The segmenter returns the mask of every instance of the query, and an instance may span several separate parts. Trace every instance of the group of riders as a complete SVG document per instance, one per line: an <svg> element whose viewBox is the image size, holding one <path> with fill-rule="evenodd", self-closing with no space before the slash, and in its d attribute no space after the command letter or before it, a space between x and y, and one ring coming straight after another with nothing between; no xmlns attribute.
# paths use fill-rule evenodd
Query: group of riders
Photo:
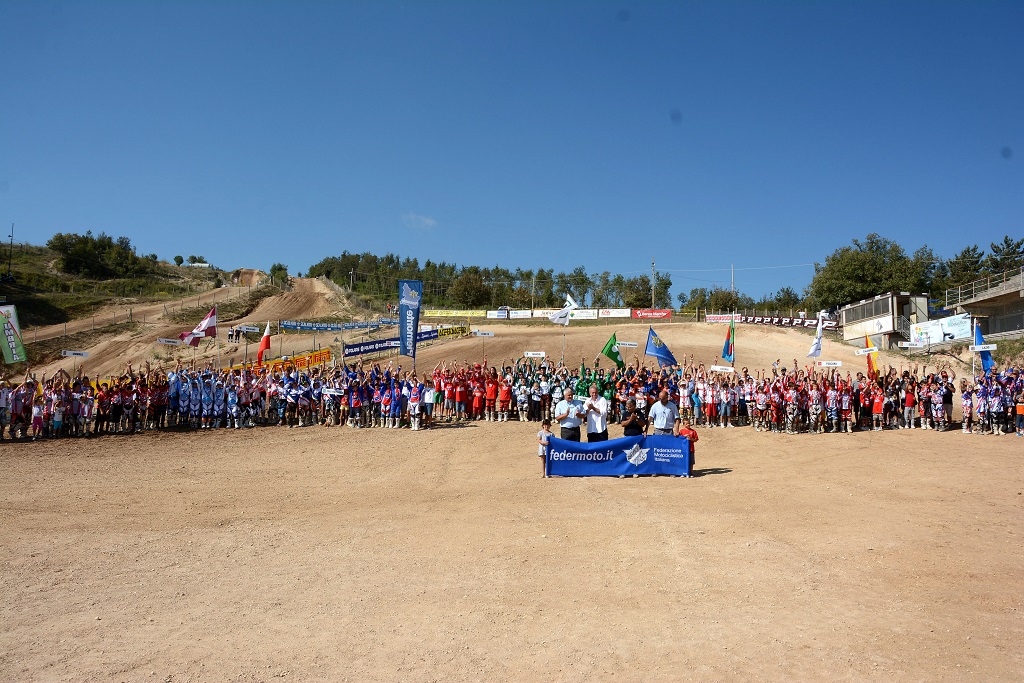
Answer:
<svg viewBox="0 0 1024 683"><path fill-rule="evenodd" d="M1015 368L959 380L951 366L890 368L873 377L810 366L785 368L778 360L765 370L714 371L691 358L679 366L648 366L635 357L632 364L603 368L599 360L575 366L523 357L497 364L443 361L422 374L388 362L359 361L343 365L273 371L261 365L225 370L179 363L173 368L128 365L120 376L103 379L61 372L38 380L29 372L21 383L0 382L0 437L23 438L74 437L168 429L334 426L425 429L440 424L469 421L538 421L549 419L567 389L584 396L593 384L609 402L612 418L625 419L627 401L633 401L639 410L647 410L663 389L693 426L729 428L751 426L758 432L794 434L916 428L946 431L958 422L963 432L994 434L1024 433L1024 376Z"/></svg>

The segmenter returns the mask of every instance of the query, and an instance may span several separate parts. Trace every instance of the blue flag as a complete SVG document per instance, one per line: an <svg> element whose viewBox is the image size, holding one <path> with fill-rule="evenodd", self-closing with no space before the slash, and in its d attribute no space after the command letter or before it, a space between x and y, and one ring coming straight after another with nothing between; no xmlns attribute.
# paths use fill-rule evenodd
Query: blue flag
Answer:
<svg viewBox="0 0 1024 683"><path fill-rule="evenodd" d="M981 351L980 355L983 369L983 373L987 375L990 369L994 367L995 363L992 358L990 351ZM978 323L976 321L975 326L975 345L984 345L985 343Z"/></svg>
<svg viewBox="0 0 1024 683"><path fill-rule="evenodd" d="M399 354L415 358L418 324L422 295L422 280L399 280L399 315L400 340Z"/></svg>
<svg viewBox="0 0 1024 683"><path fill-rule="evenodd" d="M676 365L677 362L673 355L651 326L649 329L649 334L645 352L645 355L654 357L658 360L659 366Z"/></svg>

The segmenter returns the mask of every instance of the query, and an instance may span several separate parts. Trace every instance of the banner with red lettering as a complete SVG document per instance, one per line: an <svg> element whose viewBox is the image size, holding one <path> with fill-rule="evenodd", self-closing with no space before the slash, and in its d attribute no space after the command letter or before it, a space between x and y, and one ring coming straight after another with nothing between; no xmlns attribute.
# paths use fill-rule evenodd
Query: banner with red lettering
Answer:
<svg viewBox="0 0 1024 683"><path fill-rule="evenodd" d="M637 319L667 319L672 317L672 309L632 309L632 318Z"/></svg>

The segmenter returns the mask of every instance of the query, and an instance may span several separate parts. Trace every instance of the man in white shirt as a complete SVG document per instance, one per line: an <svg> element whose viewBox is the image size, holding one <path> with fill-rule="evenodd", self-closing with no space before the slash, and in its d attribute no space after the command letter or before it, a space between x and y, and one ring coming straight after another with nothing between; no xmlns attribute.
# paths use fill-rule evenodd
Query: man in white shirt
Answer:
<svg viewBox="0 0 1024 683"><path fill-rule="evenodd" d="M608 441L607 425L608 405L607 399L599 395L597 384L591 384L589 388L589 397L584 404L587 422L587 442L593 442Z"/></svg>
<svg viewBox="0 0 1024 683"><path fill-rule="evenodd" d="M555 419L560 423L560 439L580 442L580 427L585 411L581 402L573 398L573 391L566 387L563 400L558 403L555 409Z"/></svg>
<svg viewBox="0 0 1024 683"><path fill-rule="evenodd" d="M650 422L653 426L655 435L665 435L678 436L678 430L680 419L677 406L672 402L668 400L668 391L662 390L659 394L658 401L653 404L650 410L649 416Z"/></svg>

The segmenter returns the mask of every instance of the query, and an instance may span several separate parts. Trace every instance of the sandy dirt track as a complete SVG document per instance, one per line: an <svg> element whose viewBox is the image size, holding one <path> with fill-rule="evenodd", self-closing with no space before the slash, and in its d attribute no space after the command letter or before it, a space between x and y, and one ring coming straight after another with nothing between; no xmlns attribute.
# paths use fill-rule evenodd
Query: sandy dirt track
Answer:
<svg viewBox="0 0 1024 683"><path fill-rule="evenodd" d="M423 432L309 428L126 437L0 446L5 473L0 486L0 679L21 681L538 680L1019 681L1024 665L1021 587L1024 583L1021 446L1019 439L910 432L785 437L754 434L748 429L702 431L695 479L543 479L532 442L535 425L481 423Z"/></svg>
<svg viewBox="0 0 1024 683"><path fill-rule="evenodd" d="M165 310L196 307L207 304L211 307L216 303L235 299L248 293L248 287L224 287L173 301L138 304L121 304L106 306L98 310L95 315L59 324L32 328L24 331L26 340L30 341L54 338L62 335L85 331L114 322L125 322L130 309L133 320L139 322L157 322L163 319Z"/></svg>

